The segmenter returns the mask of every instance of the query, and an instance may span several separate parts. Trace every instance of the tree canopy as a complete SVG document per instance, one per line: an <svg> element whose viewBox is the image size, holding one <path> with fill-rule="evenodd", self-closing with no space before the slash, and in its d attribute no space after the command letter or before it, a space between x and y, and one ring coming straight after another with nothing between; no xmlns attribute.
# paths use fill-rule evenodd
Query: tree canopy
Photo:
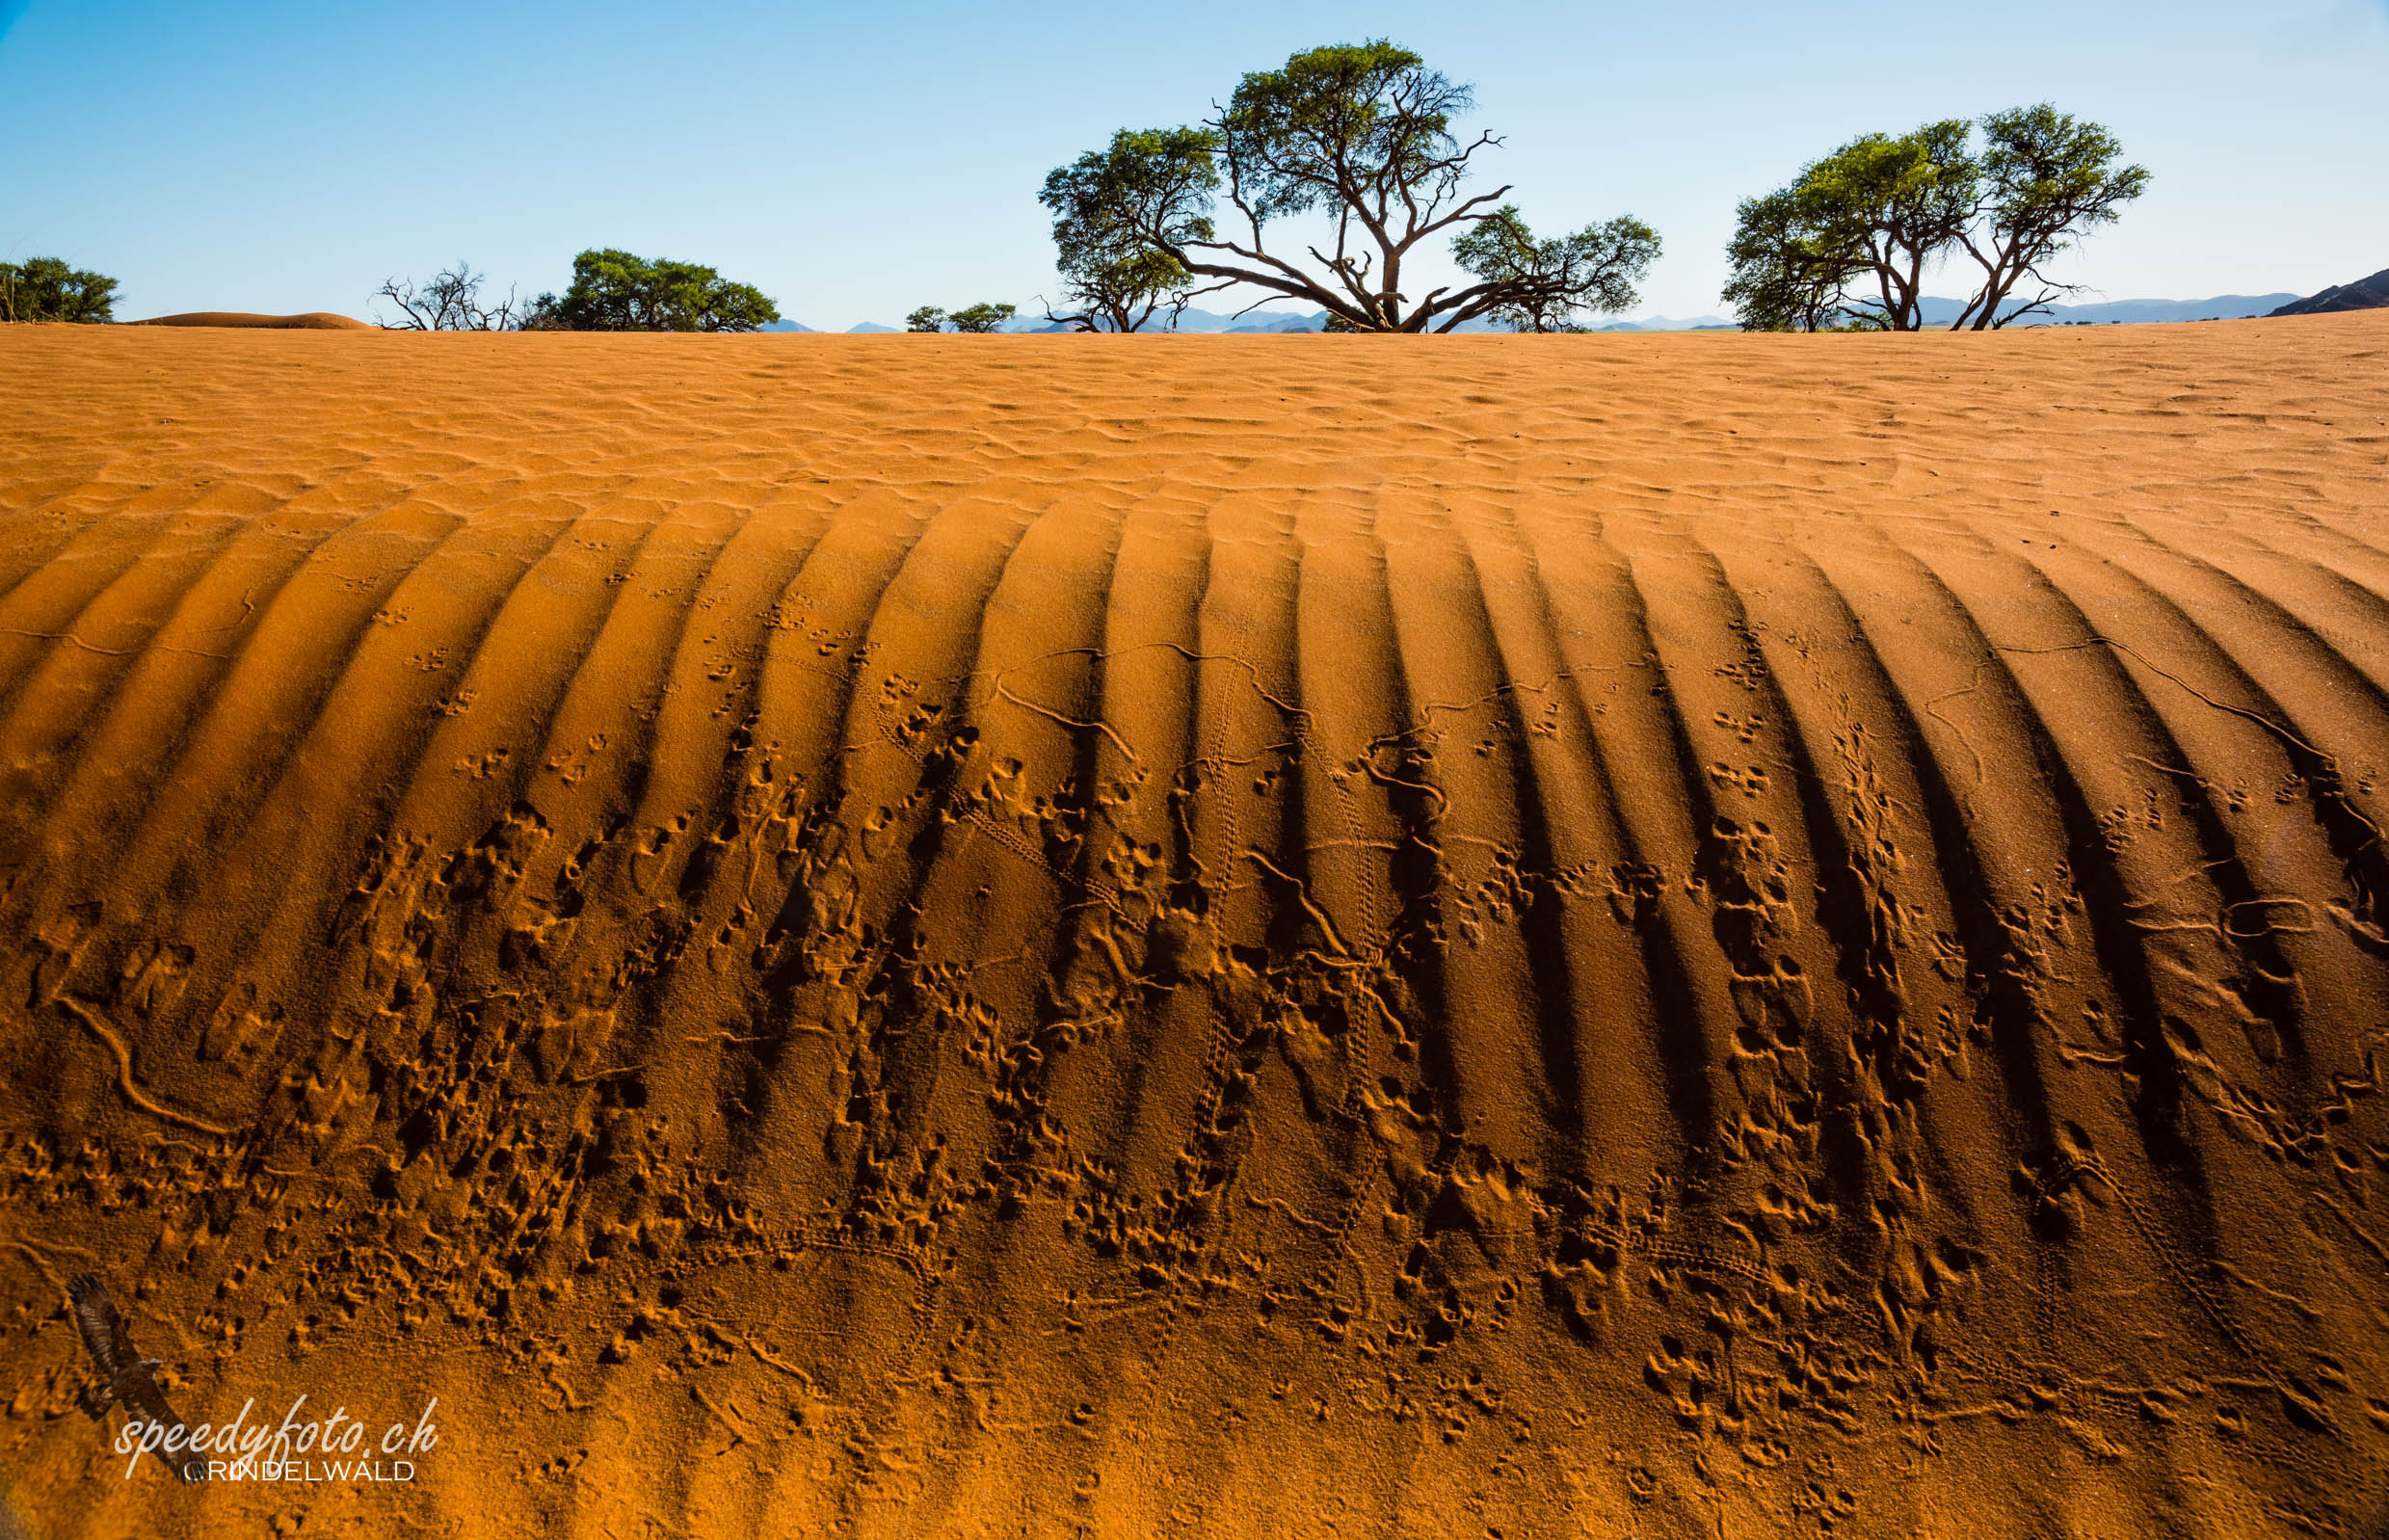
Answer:
<svg viewBox="0 0 2389 1540"><path fill-rule="evenodd" d="M937 306L921 306L907 315L907 331L915 332L939 332L950 326L954 332L969 333L993 333L1017 313L1017 306L1010 304L978 303L949 313Z"/></svg>
<svg viewBox="0 0 2389 1540"><path fill-rule="evenodd" d="M1166 305L1173 323L1193 294L1227 286L1223 281L1201 289L1180 256L1148 239L1126 212L1151 199L1155 190L1142 184L1156 172L1166 175L1185 169L1160 141L1169 134L1187 134L1188 130L1137 133L1123 130L1105 149L1090 151L1049 174L1039 199L1054 216L1052 231L1067 302L1077 309L1059 315L1049 305L1048 319L1086 331L1138 332ZM1208 217L1181 217L1170 232L1179 239L1208 239L1211 232Z"/></svg>
<svg viewBox="0 0 2389 1540"><path fill-rule="evenodd" d="M1722 297L1737 309L1745 330L1816 332L1835 324L1845 306L1844 292L1862 265L1854 252L1831 246L1827 232L1812 226L1804 218L1797 189L1785 189L1740 203L1735 235L1728 249L1731 275Z"/></svg>
<svg viewBox="0 0 2389 1540"><path fill-rule="evenodd" d="M2068 249L2084 234L2119 220L2122 206L2142 196L2151 173L2138 164L2119 166L2122 145L2103 125L2080 120L2045 103L1986 116L1981 121L1988 146L1981 161L1984 228L1960 235L1968 253L1984 269L1985 280L1969 310L1956 324L1982 331L2041 307L2073 286L2055 283L2041 272L2041 265ZM2014 291L2027 280L2045 292L1999 319Z"/></svg>
<svg viewBox="0 0 2389 1540"><path fill-rule="evenodd" d="M61 322L93 324L112 322L118 280L94 272L75 269L63 259L38 256L19 264L0 263L0 322Z"/></svg>
<svg viewBox="0 0 2389 1540"><path fill-rule="evenodd" d="M1010 304L978 303L950 313L948 319L956 332L968 333L993 333L1017 313L1017 307Z"/></svg>
<svg viewBox="0 0 2389 1540"><path fill-rule="evenodd" d="M1573 311L1622 308L1658 248L1658 237L1636 221L1612 222L1549 242L1518 243L1526 226L1503 200L1509 186L1471 196L1465 188L1473 155L1500 142L1488 132L1463 142L1451 124L1474 105L1470 88L1451 81L1410 50L1381 40L1310 49L1291 56L1282 69L1245 74L1227 105L1198 126L1119 132L1105 150L1093 151L1049 175L1042 199L1056 215L1055 236L1075 296L1099 314L1104 302L1082 286L1084 277L1108 278L1143 314L1197 278L1249 286L1322 307L1335 328L1377 332L1446 332L1481 315L1560 326ZM1506 231L1473 243L1475 283L1410 294L1402 287L1405 259L1435 235L1463 235L1498 218ZM1264 232L1271 223L1309 213L1325 217L1333 239L1293 256L1269 250ZM1223 237L1213 219L1223 193L1241 227ZM1120 265L1139 257L1156 259L1133 279Z"/></svg>
<svg viewBox="0 0 2389 1540"><path fill-rule="evenodd" d="M1934 265L1962 252L1981 269L1981 279L1951 329L1994 330L2036 311L2076 287L2051 279L2043 266L2088 231L2118 219L2121 205L2140 196L2150 176L2141 166L2117 166L2122 146L2108 130L2042 104L1982 118L1985 150L1975 152L1973 124L1959 119L1927 123L1905 135L1865 134L1807 167L1790 186L1741 203L1728 254L1732 272L1722 297L1736 307L1746 330L1816 330L1838 326L1911 331L1923 328L1924 279Z"/></svg>
<svg viewBox="0 0 2389 1540"><path fill-rule="evenodd" d="M521 324L527 329L619 332L753 332L781 318L774 303L754 286L725 280L712 267L665 259L646 259L617 249L586 250L574 258L572 281L562 297L544 293L532 303Z"/></svg>
<svg viewBox="0 0 2389 1540"><path fill-rule="evenodd" d="M1633 282L1659 252L1659 238L1650 226L1626 215L1573 234L1549 240L1535 238L1514 205L1504 205L1453 241L1453 254L1464 271L1505 286L1504 295L1486 313L1515 331L1576 332L1585 328L1570 318L1574 310L1615 311L1633 303Z"/></svg>

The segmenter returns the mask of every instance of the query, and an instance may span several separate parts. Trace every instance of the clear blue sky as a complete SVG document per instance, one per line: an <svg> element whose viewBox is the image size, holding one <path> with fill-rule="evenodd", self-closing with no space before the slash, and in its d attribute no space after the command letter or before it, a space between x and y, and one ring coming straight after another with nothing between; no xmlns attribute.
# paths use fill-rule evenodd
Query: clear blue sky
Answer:
<svg viewBox="0 0 2389 1540"><path fill-rule="evenodd" d="M563 285L573 252L599 243L713 263L817 329L899 319L911 306L1053 293L1046 220L1033 196L1045 173L1123 127L1192 121L1250 69L1316 43L1390 35L1478 90L1477 124L1509 137L1486 164L1547 230L1631 211L1658 226L1667 244L1637 314L1714 311L1734 206L1854 133L2046 99L2110 124L2156 176L2151 194L2072 265L2107 299L2313 290L2389 267L2389 0L2074 0L1964 7L1870 0L1823 4L1472 0L1465 4L1225 3L1205 9L870 4L359 3L356 0L0 0L0 254L57 254L120 277L126 316L203 308L365 313L377 283L461 257L528 291Z"/></svg>

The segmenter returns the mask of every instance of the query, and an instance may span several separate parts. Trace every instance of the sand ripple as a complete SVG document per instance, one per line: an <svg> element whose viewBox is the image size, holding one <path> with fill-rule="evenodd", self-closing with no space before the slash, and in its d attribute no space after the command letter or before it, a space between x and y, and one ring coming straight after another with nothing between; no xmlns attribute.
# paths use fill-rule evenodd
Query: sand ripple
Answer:
<svg viewBox="0 0 2389 1540"><path fill-rule="evenodd" d="M1872 1534L2338 1532L2389 1455L2389 1122L2379 1051L2389 1029L2389 317L1949 338L617 338L0 328L0 1304L11 1496L43 1531L198 1533L280 1515L463 1532ZM308 1394L452 1417L412 1489L303 1494L130 1482L71 1402L82 1374L60 1281L103 1269L195 1417Z"/></svg>

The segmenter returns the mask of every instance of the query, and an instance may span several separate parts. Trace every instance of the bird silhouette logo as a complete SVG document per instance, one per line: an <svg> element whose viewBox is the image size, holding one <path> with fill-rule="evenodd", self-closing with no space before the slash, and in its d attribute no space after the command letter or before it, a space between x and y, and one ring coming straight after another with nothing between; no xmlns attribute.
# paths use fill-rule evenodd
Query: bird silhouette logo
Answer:
<svg viewBox="0 0 2389 1540"><path fill-rule="evenodd" d="M105 1389L85 1392L84 1408L95 1418L104 1416L109 1404L119 1402L159 1426L188 1426L168 1401L154 1379L161 1361L142 1357L133 1345L124 1321L103 1281L88 1272L70 1280L68 1290L80 1333ZM205 1480L205 1461L171 1462L184 1481Z"/></svg>

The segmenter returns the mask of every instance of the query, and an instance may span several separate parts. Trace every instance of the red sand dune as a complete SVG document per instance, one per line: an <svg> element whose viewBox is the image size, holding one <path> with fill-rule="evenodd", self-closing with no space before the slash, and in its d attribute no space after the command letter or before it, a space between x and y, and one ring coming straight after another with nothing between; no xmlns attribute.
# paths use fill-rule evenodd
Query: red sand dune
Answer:
<svg viewBox="0 0 2389 1540"><path fill-rule="evenodd" d="M292 330L378 330L367 323L331 312L310 312L293 315L270 315L240 312L189 312L148 319L129 324L146 326Z"/></svg>
<svg viewBox="0 0 2389 1540"><path fill-rule="evenodd" d="M2349 1532L2389 1458L2389 1128L2380 1054L2389 1016L2389 314L2287 323L1898 337L1045 338L309 337L0 328L0 1478L35 1532L600 1534L2241 1535ZM337 1401L380 1429L438 1395L440 1440L406 1486L184 1486L124 1462L72 1404L90 1379L64 1283L102 1274L184 1415Z"/></svg>

